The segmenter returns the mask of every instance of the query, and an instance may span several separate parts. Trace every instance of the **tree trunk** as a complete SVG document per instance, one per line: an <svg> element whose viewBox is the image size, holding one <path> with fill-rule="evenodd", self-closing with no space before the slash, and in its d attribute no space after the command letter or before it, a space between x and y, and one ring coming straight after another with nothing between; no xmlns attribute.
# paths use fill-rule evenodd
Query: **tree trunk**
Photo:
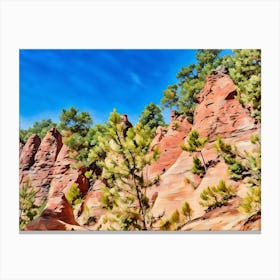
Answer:
<svg viewBox="0 0 280 280"><path fill-rule="evenodd" d="M205 161L201 150L200 152L203 163L205 171L205 173L207 173L207 169Z"/></svg>

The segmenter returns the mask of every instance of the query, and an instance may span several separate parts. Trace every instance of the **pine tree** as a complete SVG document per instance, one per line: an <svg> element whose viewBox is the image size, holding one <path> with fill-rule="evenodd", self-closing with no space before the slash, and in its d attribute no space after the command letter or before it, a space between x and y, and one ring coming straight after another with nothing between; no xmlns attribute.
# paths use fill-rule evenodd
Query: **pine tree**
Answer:
<svg viewBox="0 0 280 280"><path fill-rule="evenodd" d="M179 98L178 95L177 90L178 92L178 86L176 85L169 85L166 90L163 91L163 96L161 100L161 104L162 103L164 107L169 108L178 107Z"/></svg>
<svg viewBox="0 0 280 280"><path fill-rule="evenodd" d="M252 135L251 142L256 144L257 147L251 152L246 151L242 152L238 151L237 147L233 147L229 144L225 143L221 137L218 137L215 144L216 151L221 155L225 162L228 166L229 174L231 175L231 179L235 180L246 179L246 181L251 182L251 185L258 185L261 179L261 158L259 137L256 135Z"/></svg>
<svg viewBox="0 0 280 280"><path fill-rule="evenodd" d="M77 166L82 166L90 168L100 157L104 159L105 155L100 149L99 144L100 140L103 136L106 131L106 125L97 124L90 128L85 136L80 135L79 133L74 133L64 140L64 144L65 144L70 148L71 152L70 156L77 161Z"/></svg>
<svg viewBox="0 0 280 280"><path fill-rule="evenodd" d="M206 208L206 212L207 212L221 206L226 205L227 201L236 196L236 190L233 189L231 185L227 186L224 180L220 180L219 184L216 186L209 186L200 193L200 199L201 197L200 205L201 205Z"/></svg>
<svg viewBox="0 0 280 280"><path fill-rule="evenodd" d="M108 129L105 136L100 144L102 149L106 151L106 157L102 163L103 171L101 177L103 183L102 190L102 201L103 205L108 211L108 216L105 220L112 224L107 225L107 229L116 229L117 226L122 230L146 230L150 229L155 221L155 217L150 213L151 203L146 195L147 189L154 184L147 179L145 170L152 162L158 158L159 154L158 148L149 153L149 146L151 142L151 135L152 131L149 127L139 123L134 127L128 129L126 136L124 138L123 131L124 128L119 114L114 110L110 115Z"/></svg>
<svg viewBox="0 0 280 280"><path fill-rule="evenodd" d="M228 164L228 169L232 179L238 180L242 180L243 183L248 189L247 195L245 196L240 204L239 211L246 214L253 215L261 211L261 154L260 139L258 135L251 135L251 141L256 147L250 152L246 151L240 152L237 148L230 145L226 143L220 138L217 139L216 144L216 149L220 155L224 158L226 164Z"/></svg>
<svg viewBox="0 0 280 280"><path fill-rule="evenodd" d="M197 103L197 97L204 85L206 77L212 69L217 67L222 61L219 57L220 50L197 50L196 57L197 61L195 64L191 64L186 67L183 67L177 74L178 83L173 85L169 85L167 89L163 92L163 98L161 99L161 103L168 108L176 107L179 113L186 114L192 117Z"/></svg>
<svg viewBox="0 0 280 280"><path fill-rule="evenodd" d="M50 129L57 126L56 122L55 124L51 119L44 120L46 119L42 119L42 120L38 122L34 122L33 126L25 130L23 129L20 130L20 139L25 143L29 137L33 134L36 134L42 139Z"/></svg>
<svg viewBox="0 0 280 280"><path fill-rule="evenodd" d="M208 137L202 138L201 139L199 134L196 130L192 130L189 134L187 140L187 145L184 144L181 146L184 151L193 152L199 152L201 156L203 163L205 174L207 171L207 169L204 157L203 158L202 150L204 146L208 141ZM195 159L194 157L194 171L198 170L199 169L200 171L199 164L197 156Z"/></svg>
<svg viewBox="0 0 280 280"><path fill-rule="evenodd" d="M185 202L184 203L182 207L182 213L186 218L186 219L190 220L192 215L192 211L193 212L188 202L187 201Z"/></svg>
<svg viewBox="0 0 280 280"><path fill-rule="evenodd" d="M35 218L40 215L44 208L46 204L46 200L39 208L35 203L35 197L36 193L34 189L30 185L30 183L28 179L22 186L22 187L19 193L19 208L20 212L19 217L19 226L21 231L29 222L30 222Z"/></svg>
<svg viewBox="0 0 280 280"><path fill-rule="evenodd" d="M161 110L156 104L152 102L153 103L148 104L142 112L140 117L139 119L139 123L141 123L145 126L146 124L154 133L158 126L164 126L165 124L161 111Z"/></svg>
<svg viewBox="0 0 280 280"><path fill-rule="evenodd" d="M260 186L256 186L249 188L249 189L246 196L243 199L239 206L238 210L242 213L248 214L250 215L254 215L260 212L261 210L261 190Z"/></svg>
<svg viewBox="0 0 280 280"><path fill-rule="evenodd" d="M205 168L201 161L198 157L194 156L193 159L193 164L191 170L192 173L198 175L202 176L206 174Z"/></svg>
<svg viewBox="0 0 280 280"><path fill-rule="evenodd" d="M60 121L59 128L62 130L70 131L73 133L78 133L82 136L85 136L89 130L89 129L92 124L92 119L89 113L88 112L84 112L78 113L80 111L72 106L69 110L67 110L63 109L60 115Z"/></svg>
<svg viewBox="0 0 280 280"><path fill-rule="evenodd" d="M181 211L181 215L180 213L177 209L172 213L168 219L161 219L159 223L159 226L160 230L180 230L185 224L191 220L191 216L193 211L187 201L185 201L182 206Z"/></svg>
<svg viewBox="0 0 280 280"><path fill-rule="evenodd" d="M258 120L262 119L261 118L261 50L257 49L245 49L241 50L234 50L233 60L230 64L231 67L229 71L230 75L233 80L235 84L237 89L238 95L237 97L241 104L249 109L251 116Z"/></svg>

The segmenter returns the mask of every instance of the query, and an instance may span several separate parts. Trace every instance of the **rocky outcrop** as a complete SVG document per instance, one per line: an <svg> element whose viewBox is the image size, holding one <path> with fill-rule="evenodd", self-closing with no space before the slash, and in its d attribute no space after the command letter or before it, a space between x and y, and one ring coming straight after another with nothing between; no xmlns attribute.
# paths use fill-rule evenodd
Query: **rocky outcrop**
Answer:
<svg viewBox="0 0 280 280"><path fill-rule="evenodd" d="M71 166L75 161L69 157L70 150L67 146L62 144L62 138L57 129L53 128L47 133L42 142L38 136L33 135L29 138L22 151L20 158L20 176L21 184L28 180L31 187L35 189L36 193L36 197L35 204L40 205L46 201L46 205L41 215L26 226L25 230L70 230L74 227L76 231L80 227L75 218L72 206L68 202L65 197L69 189L73 183L77 183L82 194L86 195L89 186L88 181L83 175L85 170L79 169L73 169Z"/></svg>
<svg viewBox="0 0 280 280"><path fill-rule="evenodd" d="M23 175L21 182L22 183L28 178L31 185L36 191L36 204L40 205L46 200L52 179L54 167L58 154L61 149L62 145L62 136L56 128L52 128L46 135L42 141L35 155L34 159L34 163L28 171Z"/></svg>
<svg viewBox="0 0 280 280"><path fill-rule="evenodd" d="M214 147L214 142L218 136L222 136L226 141L236 145L238 149L250 151L253 147L250 139L251 135L260 133L260 126L249 115L247 111L243 108L235 97L236 93L233 82L228 75L222 74L207 76L205 85L199 96L199 103L196 108L194 115L194 121L192 126L187 126L180 138L165 145L166 138L163 137L157 144L159 147L166 146L163 150L164 154L155 164L158 167L165 166L165 158L173 157L173 151L176 150L176 158L161 176L159 185L152 188L149 193L150 198L155 192L159 192L157 198L154 204L153 212L156 217L164 212L168 218L176 209L180 210L185 200L189 203L193 211L193 218L196 222L190 224L184 227L183 230L242 230L246 221L246 216L242 216L237 210L238 205L237 200L242 198L247 193L243 185L238 182L230 180L227 170L227 166L222 159L219 158ZM199 204L201 191L209 186L217 185L222 178L237 189L239 195L237 199L228 205L219 210L208 213L206 220L204 208ZM199 132L201 136L209 136L209 141L202 151L207 163L209 167L203 179L191 172L193 154L180 150L183 139L191 129L195 129ZM260 229L260 223L254 221L254 226L251 226L250 230ZM217 211L222 211L223 215L216 216ZM173 123L177 118L173 116ZM152 165L151 170L156 169ZM171 127L167 128L170 132ZM172 149L168 146L171 145Z"/></svg>
<svg viewBox="0 0 280 280"><path fill-rule="evenodd" d="M237 136L252 130L256 130L258 126L255 122L255 120L250 117L246 109L244 109L235 97L237 93L233 82L229 76L224 74L217 75L211 75L206 78L206 82L204 88L198 97L199 103L194 112L194 128L201 133L201 136L209 136L210 141L215 139L219 135L225 138Z"/></svg>
<svg viewBox="0 0 280 280"><path fill-rule="evenodd" d="M158 174L163 174L174 164L178 157L182 152L181 146L184 142L185 137L191 130L192 126L189 122L185 116L179 116L175 117L177 112L173 111L172 110L171 123L168 128L164 128L160 126L156 131L155 137L151 144L152 151L156 147L158 147L160 151L160 157L158 161L152 164L149 170L149 177L152 177Z"/></svg>
<svg viewBox="0 0 280 280"><path fill-rule="evenodd" d="M53 197L48 203L47 207L43 211L40 216L29 223L24 229L29 231L34 230L69 230L70 225L78 226L78 224L75 220L72 208L67 201L63 193L56 196L56 198Z"/></svg>
<svg viewBox="0 0 280 280"><path fill-rule="evenodd" d="M178 114L175 110L171 114L171 124L167 127L158 127L151 145L150 149L159 148L161 157L146 170L148 179L152 179L160 175L160 180L152 187L148 189L147 195L153 202L152 213L156 216L160 216L164 213L167 218L176 210L181 210L183 204L186 200L192 208L192 220L182 226L181 230L261 230L260 213L249 218L238 211L239 202L246 195L247 189L241 181L232 181L228 173L228 168L223 159L218 156L214 146L217 136L221 136L225 141L235 145L240 150L250 151L254 148L250 140L251 134L260 134L260 124L250 117L246 109L242 107L236 98L236 93L234 84L230 77L221 71L214 71L206 79L205 85L198 97L199 102L194 113L193 123L189 122L187 116ZM32 187L36 188L36 202L39 206L43 201L47 202L42 214L26 226L24 230L93 230L102 229L101 218L106 212L101 203L101 188L102 182L98 180L90 187L88 179L84 175L85 170L71 168L75 162L69 155L70 151L67 146L62 144L62 137L56 129L51 129L42 141L36 135L32 135L21 149L20 158L20 185L29 178ZM222 178L237 191L237 196L232 198L226 205L207 212L200 204L200 193L209 186L217 185ZM192 129L196 129L202 137L208 137L209 141L204 147L202 151L208 170L204 176L195 175L191 171L194 155L201 156L199 154L183 151L181 146ZM74 208L70 205L65 197L73 183L77 184L83 196L83 202Z"/></svg>
<svg viewBox="0 0 280 280"><path fill-rule="evenodd" d="M41 143L41 140L39 136L35 134L32 134L27 141L25 145L22 144L24 143L20 143L20 152L19 165L20 171L24 171L27 170L34 164L35 160L35 156L39 147Z"/></svg>

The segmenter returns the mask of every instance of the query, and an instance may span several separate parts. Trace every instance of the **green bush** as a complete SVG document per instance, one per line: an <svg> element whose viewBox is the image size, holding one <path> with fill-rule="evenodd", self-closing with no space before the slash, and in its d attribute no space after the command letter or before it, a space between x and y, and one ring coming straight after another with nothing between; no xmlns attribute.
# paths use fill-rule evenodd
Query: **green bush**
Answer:
<svg viewBox="0 0 280 280"><path fill-rule="evenodd" d="M35 205L35 197L36 193L34 188L30 186L30 184L29 179L28 181L24 183L19 193L19 208L20 212L19 219L19 226L21 231L29 222L30 222L35 218L40 215L43 210L45 207L47 201L46 201L40 206Z"/></svg>
<svg viewBox="0 0 280 280"><path fill-rule="evenodd" d="M68 191L65 196L69 204L73 206L78 204L82 202L82 194L79 188L77 187L80 186L76 183L73 183L70 187Z"/></svg>
<svg viewBox="0 0 280 280"><path fill-rule="evenodd" d="M200 193L200 199L201 197L200 205L201 205L206 208L206 212L207 212L221 206L226 205L227 201L236 196L236 190L233 189L231 185L227 186L224 180L220 180L218 186L209 186Z"/></svg>
<svg viewBox="0 0 280 280"><path fill-rule="evenodd" d="M193 159L193 164L191 170L192 173L195 174L202 176L205 174L205 169L201 161L198 157L194 156Z"/></svg>
<svg viewBox="0 0 280 280"><path fill-rule="evenodd" d="M261 188L256 186L251 188L250 188L246 195L243 199L238 209L241 213L244 213L252 215L255 214L261 210Z"/></svg>
<svg viewBox="0 0 280 280"><path fill-rule="evenodd" d="M185 218L189 220L191 219L192 211L192 210L188 202L187 201L185 202L184 203L182 207L182 212L183 216L187 217Z"/></svg>

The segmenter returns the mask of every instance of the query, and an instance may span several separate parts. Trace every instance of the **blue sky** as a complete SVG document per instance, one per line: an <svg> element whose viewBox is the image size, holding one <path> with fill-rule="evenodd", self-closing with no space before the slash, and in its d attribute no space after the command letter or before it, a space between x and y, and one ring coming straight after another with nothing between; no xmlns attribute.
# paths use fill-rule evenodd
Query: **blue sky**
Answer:
<svg viewBox="0 0 280 280"><path fill-rule="evenodd" d="M176 74L182 67L195 62L195 50L20 50L20 128L25 129L31 126L36 121L51 118L54 122L59 122L59 115L62 109L69 109L72 105L82 111L89 111L95 123L102 123L107 120L111 111L116 108L119 113L126 113L132 123L136 123L141 112L148 103L153 102L159 105L163 90L169 85L176 82ZM169 111L164 110L164 118L169 121Z"/></svg>

